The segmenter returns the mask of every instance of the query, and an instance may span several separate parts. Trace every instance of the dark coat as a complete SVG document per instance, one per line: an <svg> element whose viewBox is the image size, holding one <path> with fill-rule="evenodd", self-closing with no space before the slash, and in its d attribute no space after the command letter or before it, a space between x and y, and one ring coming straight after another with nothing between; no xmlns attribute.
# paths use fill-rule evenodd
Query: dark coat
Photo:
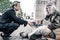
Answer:
<svg viewBox="0 0 60 40"><path fill-rule="evenodd" d="M2 23L11 23L13 20L14 23L18 23L20 26L20 24L24 24L24 26L26 26L28 22L24 20L22 20L22 19L17 17L15 12L13 8L8 10L2 15Z"/></svg>
<svg viewBox="0 0 60 40"><path fill-rule="evenodd" d="M60 13L57 11L56 11L52 14L50 14L45 17L46 20L50 20L51 24L47 25L50 26L48 28L52 30L58 28L60 25Z"/></svg>

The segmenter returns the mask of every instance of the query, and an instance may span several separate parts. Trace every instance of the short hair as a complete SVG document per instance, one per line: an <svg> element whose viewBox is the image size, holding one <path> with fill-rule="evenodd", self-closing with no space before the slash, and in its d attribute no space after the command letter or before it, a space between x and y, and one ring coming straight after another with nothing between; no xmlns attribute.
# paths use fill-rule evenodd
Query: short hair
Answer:
<svg viewBox="0 0 60 40"><path fill-rule="evenodd" d="M15 8L13 7L18 5L17 4L21 2L18 1L14 1L12 5L12 8Z"/></svg>

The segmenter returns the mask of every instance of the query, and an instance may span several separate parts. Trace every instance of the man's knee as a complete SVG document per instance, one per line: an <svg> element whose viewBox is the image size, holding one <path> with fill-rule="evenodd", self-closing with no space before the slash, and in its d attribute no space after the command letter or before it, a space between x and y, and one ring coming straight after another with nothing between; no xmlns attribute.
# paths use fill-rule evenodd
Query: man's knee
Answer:
<svg viewBox="0 0 60 40"><path fill-rule="evenodd" d="M16 28L20 27L19 26L19 24L15 23L12 25Z"/></svg>
<svg viewBox="0 0 60 40"><path fill-rule="evenodd" d="M8 26L7 26L5 31L13 32L15 30L20 26L16 23L9 23Z"/></svg>
<svg viewBox="0 0 60 40"><path fill-rule="evenodd" d="M8 25L10 26L8 27L17 29L19 26L20 25L16 23L12 23Z"/></svg>
<svg viewBox="0 0 60 40"><path fill-rule="evenodd" d="M17 26L18 28L19 24L17 23L12 23L9 25L13 26Z"/></svg>

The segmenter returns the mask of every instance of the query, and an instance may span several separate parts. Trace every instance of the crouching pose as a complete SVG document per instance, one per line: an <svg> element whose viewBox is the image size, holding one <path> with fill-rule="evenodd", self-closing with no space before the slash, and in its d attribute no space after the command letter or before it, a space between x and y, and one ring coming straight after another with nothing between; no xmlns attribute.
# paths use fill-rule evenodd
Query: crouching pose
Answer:
<svg viewBox="0 0 60 40"><path fill-rule="evenodd" d="M0 22L0 32L1 30L4 34L3 36L1 33L1 38L2 36L4 40L9 40L9 38L7 37L12 37L9 35L13 33L11 32L14 32L18 27L19 29L19 26L24 24L25 27L28 23L29 25L28 21L22 19L16 16L16 11L19 11L20 9L20 2L18 1L14 1L12 7L8 10L2 14ZM7 38L8 38L8 39L4 39Z"/></svg>

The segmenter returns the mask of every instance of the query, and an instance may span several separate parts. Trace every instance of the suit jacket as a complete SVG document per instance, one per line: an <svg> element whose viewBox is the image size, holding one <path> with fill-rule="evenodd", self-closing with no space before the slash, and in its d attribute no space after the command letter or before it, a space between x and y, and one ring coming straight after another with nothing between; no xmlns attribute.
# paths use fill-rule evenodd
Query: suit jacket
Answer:
<svg viewBox="0 0 60 40"><path fill-rule="evenodd" d="M26 26L28 22L24 20L23 20L20 18L16 16L16 13L12 7L11 9L7 10L2 16L2 23L11 23L13 21L15 22L13 23L24 24L24 26Z"/></svg>

